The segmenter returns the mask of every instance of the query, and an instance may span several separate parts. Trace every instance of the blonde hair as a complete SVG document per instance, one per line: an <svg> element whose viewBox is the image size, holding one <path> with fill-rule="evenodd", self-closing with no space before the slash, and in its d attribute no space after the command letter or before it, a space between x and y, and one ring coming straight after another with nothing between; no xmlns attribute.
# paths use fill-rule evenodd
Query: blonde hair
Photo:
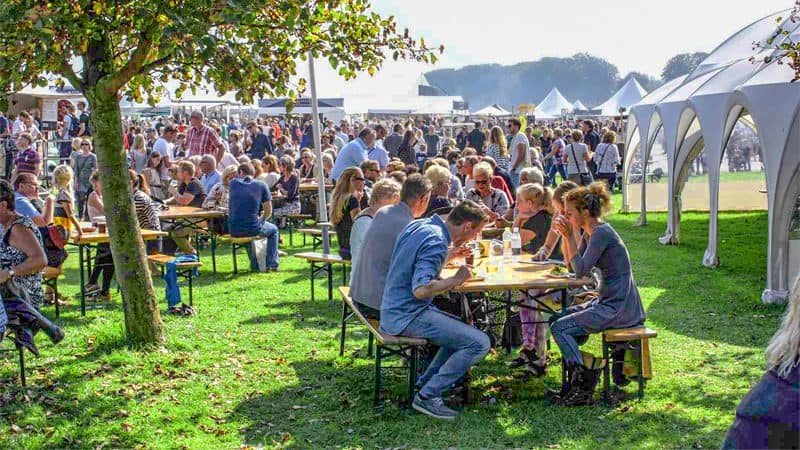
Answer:
<svg viewBox="0 0 800 450"><path fill-rule="evenodd" d="M571 132L571 135L573 139L573 141L577 143L582 141L584 137L583 131L576 129Z"/></svg>
<svg viewBox="0 0 800 450"><path fill-rule="evenodd" d="M508 150L504 132L499 126L494 126L490 131L490 143L495 144L499 147L500 154L503 158L508 156Z"/></svg>
<svg viewBox="0 0 800 450"><path fill-rule="evenodd" d="M352 178L357 177L364 177L359 167L349 167L343 171L336 183L331 198L331 202L330 219L333 224L337 224L343 219L344 213L344 206L351 196L352 190Z"/></svg>
<svg viewBox="0 0 800 450"><path fill-rule="evenodd" d="M146 139L144 135L142 134L136 134L134 137L132 148L136 151L145 152L146 150Z"/></svg>
<svg viewBox="0 0 800 450"><path fill-rule="evenodd" d="M780 327L771 340L766 350L767 365L769 369L775 369L780 377L787 377L791 369L800 362L800 278L798 278L793 287L783 319Z"/></svg>
<svg viewBox="0 0 800 450"><path fill-rule="evenodd" d="M71 140L71 147L73 151L79 152L83 139L81 138L76 137Z"/></svg>
<svg viewBox="0 0 800 450"><path fill-rule="evenodd" d="M553 193L552 189L535 183L521 185L517 191L517 201L525 200L533 202L534 205L544 209L548 212L552 213L552 203Z"/></svg>
<svg viewBox="0 0 800 450"><path fill-rule="evenodd" d="M238 167L233 165L227 167L222 171L221 176L221 181L224 183L222 184L227 186L230 181L230 179L236 176Z"/></svg>
<svg viewBox="0 0 800 450"><path fill-rule="evenodd" d="M405 165L402 161L398 160L390 160L386 167L387 174L396 171L401 171L405 169Z"/></svg>
<svg viewBox="0 0 800 450"><path fill-rule="evenodd" d="M476 164L473 168L473 178L479 174L486 176L490 181L493 176L493 171L491 165L484 162Z"/></svg>
<svg viewBox="0 0 800 450"><path fill-rule="evenodd" d="M72 189L73 171L71 167L67 165L59 165L53 170L52 177L52 182L53 186L59 190L65 189L71 193Z"/></svg>
<svg viewBox="0 0 800 450"><path fill-rule="evenodd" d="M572 190L566 194L566 201L570 202L578 211L585 210L589 212L590 216L597 218L601 217L611 209L611 195L608 190L605 182L595 182L589 185Z"/></svg>
<svg viewBox="0 0 800 450"><path fill-rule="evenodd" d="M431 181L432 186L434 190L439 186L444 185L448 183L451 175L449 170L434 163L426 169L424 173L427 178Z"/></svg>
<svg viewBox="0 0 800 450"><path fill-rule="evenodd" d="M608 131L603 134L602 143L612 144L616 143L616 139L617 137L615 132L611 131Z"/></svg>
<svg viewBox="0 0 800 450"><path fill-rule="evenodd" d="M392 199L400 196L401 185L392 179L381 179L373 185L370 197L370 204L374 205L378 203L382 200Z"/></svg>

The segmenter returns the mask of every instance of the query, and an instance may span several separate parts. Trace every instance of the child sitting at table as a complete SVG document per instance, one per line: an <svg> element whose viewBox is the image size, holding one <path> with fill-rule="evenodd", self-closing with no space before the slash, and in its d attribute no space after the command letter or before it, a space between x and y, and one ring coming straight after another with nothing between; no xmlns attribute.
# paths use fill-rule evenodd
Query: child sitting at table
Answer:
<svg viewBox="0 0 800 450"><path fill-rule="evenodd" d="M572 269L577 277L587 277L594 266L600 270L602 281L599 285L599 297L584 304L571 306L558 315L551 327L551 332L571 373L568 391L552 396L555 403L564 406L586 405L592 403L592 397L602 366L590 355L585 355L579 349L579 341L592 333L598 333L607 329L631 327L644 324L645 314L637 286L633 278L629 254L625 245L611 225L603 221L602 216L611 208L611 196L604 181L570 191L565 197L564 214L553 221L553 226L562 238L565 260L570 261ZM576 244L575 227L584 231L579 245Z"/></svg>
<svg viewBox="0 0 800 450"><path fill-rule="evenodd" d="M543 187L539 184L528 184L520 186L517 192L516 212L513 227L519 229L524 252L531 253L537 251L544 243L551 226L552 215L551 211L553 194L549 187ZM522 368L535 377L545 376L546 370L546 359L547 328L540 311L522 306L519 311L523 340L523 346L518 357L511 362L511 368ZM539 306L532 298L543 293L537 289L530 289L521 293L524 304L533 308Z"/></svg>

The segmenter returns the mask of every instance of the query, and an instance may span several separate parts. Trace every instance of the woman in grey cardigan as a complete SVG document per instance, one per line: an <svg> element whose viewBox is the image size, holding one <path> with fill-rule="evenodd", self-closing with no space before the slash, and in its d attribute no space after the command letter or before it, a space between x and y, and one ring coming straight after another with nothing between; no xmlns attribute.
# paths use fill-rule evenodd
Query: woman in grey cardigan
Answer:
<svg viewBox="0 0 800 450"><path fill-rule="evenodd" d="M636 284L633 278L628 251L620 237L613 228L602 220L602 216L611 206L611 197L603 181L570 191L567 195L565 203L565 215L553 221L555 228L562 238L565 260L571 262L571 267L577 276L588 276L593 267L599 268L602 274L598 297L591 302L567 308L562 316L552 323L551 332L573 374L569 391L558 399L558 403L565 406L589 404L602 367L596 368L594 362L586 362L578 346L578 338L608 329L629 327L642 324L646 318ZM579 249L572 236L574 226L585 231Z"/></svg>

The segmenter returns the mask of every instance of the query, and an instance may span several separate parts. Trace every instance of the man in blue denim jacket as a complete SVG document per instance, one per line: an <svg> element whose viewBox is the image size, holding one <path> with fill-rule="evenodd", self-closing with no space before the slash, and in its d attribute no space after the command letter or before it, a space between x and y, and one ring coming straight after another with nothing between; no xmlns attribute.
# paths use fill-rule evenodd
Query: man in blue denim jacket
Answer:
<svg viewBox="0 0 800 450"><path fill-rule="evenodd" d="M462 245L480 235L482 229L489 219L477 203L467 200L456 206L445 220L436 214L430 218L413 221L406 226L396 240L381 304L381 331L389 334L423 338L440 347L438 352L423 375L418 380L420 390L413 400L412 408L437 419L453 420L458 413L444 405L441 392L451 386L464 376L471 366L481 360L488 353L490 342L487 335L453 316L439 310L432 303L434 295L450 290L466 281L471 276L471 268L463 265L452 278L440 279L439 274L448 257L460 252ZM452 242L454 250L448 252L448 247Z"/></svg>

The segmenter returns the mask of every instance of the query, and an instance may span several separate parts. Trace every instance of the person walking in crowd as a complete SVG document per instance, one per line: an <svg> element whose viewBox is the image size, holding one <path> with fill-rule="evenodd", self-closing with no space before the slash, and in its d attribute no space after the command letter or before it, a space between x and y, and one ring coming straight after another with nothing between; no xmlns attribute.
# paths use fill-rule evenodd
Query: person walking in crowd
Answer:
<svg viewBox="0 0 800 450"><path fill-rule="evenodd" d="M401 143L398 149L398 158L406 165L417 165L416 154L414 149L417 143L417 138L416 133L412 130L407 130L404 135Z"/></svg>
<svg viewBox="0 0 800 450"><path fill-rule="evenodd" d="M277 227L268 221L272 213L272 197L269 189L266 184L258 180L253 179L254 170L251 164L247 163L238 166L238 178L231 180L228 210L228 227L232 237L259 236L267 239L266 260L266 267L268 271L278 271L279 265L278 247L279 235ZM251 259L251 267L256 270L259 262Z"/></svg>
<svg viewBox="0 0 800 450"><path fill-rule="evenodd" d="M567 170L569 180L582 186L586 186L592 182L592 177L589 171L588 164L591 158L587 145L581 142L584 136L580 130L574 130L572 134L572 142L567 145L564 151L564 160Z"/></svg>
<svg viewBox="0 0 800 450"><path fill-rule="evenodd" d="M524 133L521 132L521 123L519 119L515 118L510 118L507 123L507 128L511 137L510 146L510 164L509 175L513 184L512 189L519 187L519 175L522 170L531 165L529 147L529 143Z"/></svg>
<svg viewBox="0 0 800 450"><path fill-rule="evenodd" d="M363 239L361 254L368 255L369 264L363 263L364 259L353 261L350 284L351 296L361 312L367 317L378 319L380 314L381 300L396 238L407 224L416 218L422 217L427 209L431 191L431 181L421 174L412 174L402 184L399 203L377 211Z"/></svg>
<svg viewBox="0 0 800 450"><path fill-rule="evenodd" d="M591 333L597 333L612 328L625 328L643 325L645 314L636 284L632 273L629 254L621 238L609 223L603 222L602 217L611 208L611 197L604 183L599 182L570 191L566 196L565 215L555 219L554 226L564 242L564 257L570 264L573 271L577 277L589 276L593 267L597 267L602 275L597 298L586 303L566 308L552 324L551 332L572 375L570 379L569 390L555 398L556 403L565 406L585 405L590 403L602 366L598 367L597 360L590 356L585 357L579 349L578 339ZM580 228L585 235L577 247L573 234L575 228Z"/></svg>
<svg viewBox="0 0 800 450"><path fill-rule="evenodd" d="M75 177L75 196L77 204L76 216L82 218L85 212L85 205L89 190L91 186L90 179L91 175L98 167L96 155L92 151L92 143L87 139L80 139L80 152L76 152L71 155L72 167L72 171Z"/></svg>
<svg viewBox="0 0 800 450"><path fill-rule="evenodd" d="M374 147L370 149L367 156L369 159L377 162L380 170L384 170L389 161L389 153L384 146L384 141L386 137L386 129L383 125L377 124L374 128L376 135L376 139Z"/></svg>
<svg viewBox="0 0 800 450"><path fill-rule="evenodd" d="M392 158L398 157L398 151L403 140L403 128L401 124L396 124L393 128L393 132L388 136L384 140L384 147L388 153L389 157Z"/></svg>
<svg viewBox="0 0 800 450"><path fill-rule="evenodd" d="M597 178L606 182L609 190L613 191L616 181L616 176L617 165L621 163L619 152L616 143L616 133L612 131L608 131L603 135L602 142L594 153L593 160L597 168Z"/></svg>
<svg viewBox="0 0 800 450"><path fill-rule="evenodd" d="M458 251L449 252L448 248L451 244L457 249L480 234L483 227L489 220L479 205L467 199L454 208L445 220L439 215L412 222L406 226L397 238L394 248L381 306L380 332L389 334L427 339L440 349L416 383L420 388L412 403L414 409L431 417L444 420L453 420L459 414L445 405L442 397L443 393L463 377L472 366L484 358L490 347L489 337L484 333L454 317L441 311L433 305L433 296L450 290L466 281L471 275L471 267L462 265L453 276L440 280L439 275L448 257L459 255Z"/></svg>
<svg viewBox="0 0 800 450"><path fill-rule="evenodd" d="M31 134L27 132L23 132L18 135L16 144L19 151L14 164L15 168L12 172L17 174L24 173L30 173L37 176L41 173L42 161L38 150L34 144L34 140ZM15 175L12 175L13 180Z"/></svg>
<svg viewBox="0 0 800 450"><path fill-rule="evenodd" d="M130 168L134 170L139 174L146 168L148 151L147 148L147 142L145 136L141 134L136 134L134 137L132 146L129 153L130 163Z"/></svg>
<svg viewBox="0 0 800 450"><path fill-rule="evenodd" d="M474 127L472 131L467 135L466 146L474 148L477 152L479 156L484 154L484 147L486 139L486 135L482 129L482 123L478 121L474 123Z"/></svg>
<svg viewBox="0 0 800 450"><path fill-rule="evenodd" d="M220 161L225 151L225 148L218 134L210 127L204 124L204 115L199 111L193 111L190 115L190 123L191 125L186 133L185 146L188 156L203 155L209 154L215 157L216 161Z"/></svg>
<svg viewBox="0 0 800 450"><path fill-rule="evenodd" d="M496 126L490 130L489 139L489 145L486 152L486 155L494 159L499 170L508 174L509 168L509 155L505 136L501 128Z"/></svg>
<svg viewBox="0 0 800 450"><path fill-rule="evenodd" d="M69 166L61 165L55 168L52 175L52 183L53 187L56 191L55 204L53 216L53 225L62 227L68 233L74 231L79 238L83 233L75 213L75 208L72 195L73 171Z"/></svg>
<svg viewBox="0 0 800 450"><path fill-rule="evenodd" d="M563 136L564 132L561 128L555 128L553 131L553 141L550 146L550 150L545 157L546 160L550 160L551 164L547 174L548 179L552 187L556 187L556 173L561 174L562 182L568 180L566 169L564 165L564 150L566 146Z"/></svg>
<svg viewBox="0 0 800 450"><path fill-rule="evenodd" d="M353 167L358 168L363 161L367 159L368 151L374 146L376 137L374 130L369 128L365 128L359 132L359 134L357 138L347 143L341 150L335 160L331 176L334 181L338 183L340 178L345 170Z"/></svg>

